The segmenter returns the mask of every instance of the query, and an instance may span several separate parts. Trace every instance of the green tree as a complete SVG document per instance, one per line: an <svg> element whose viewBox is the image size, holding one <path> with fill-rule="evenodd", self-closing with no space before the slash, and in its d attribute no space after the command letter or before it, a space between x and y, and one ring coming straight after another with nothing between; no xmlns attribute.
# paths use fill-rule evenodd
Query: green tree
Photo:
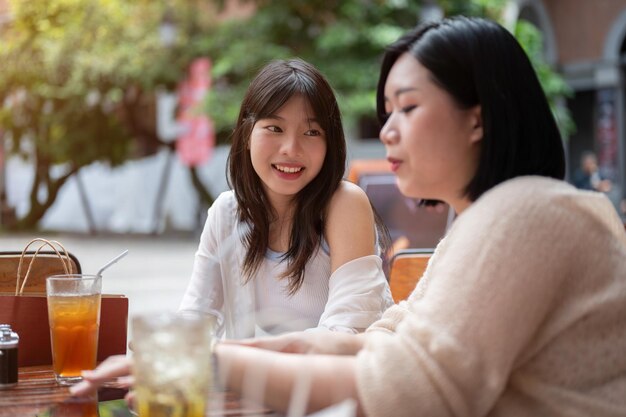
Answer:
<svg viewBox="0 0 626 417"><path fill-rule="evenodd" d="M0 60L3 64L0 73L0 128L10 153L18 154L33 161L35 175L30 190L30 211L13 226L19 228L33 228L53 203L61 186L82 167L97 160L106 161L113 165L119 164L132 155L145 153L145 148L154 148L159 140L155 133L153 95L156 87L172 85L181 77L188 61L186 33L199 32L196 27L204 22L190 10L197 10L197 5L182 0L170 3L179 13L179 24L183 29L172 48L164 48L159 36L159 25L167 11L163 2L112 0L83 1L79 0L11 0L9 4L13 20L1 31Z"/></svg>
<svg viewBox="0 0 626 417"><path fill-rule="evenodd" d="M407 29L415 26L419 15L419 5L412 1L356 0L251 0L257 7L256 12L245 21L228 21L214 27L210 35L201 41L208 54L214 58L213 75L215 79L214 88L207 101L207 110L215 120L223 141L227 137L237 116L240 102L250 79L268 60L298 56L314 64L326 75L337 93L340 106L347 122L353 124L374 115L375 97L379 60L383 48Z"/></svg>
<svg viewBox="0 0 626 417"><path fill-rule="evenodd" d="M215 87L207 101L207 111L214 117L223 141L227 136L237 115L240 101L251 77L263 64L272 59L298 56L313 63L326 75L337 92L340 106L348 124L354 126L360 122L371 120L374 114L376 85L380 57L384 47L418 22L421 2L402 0L387 1L379 0L271 0L248 0L256 5L257 11L245 21L229 21L215 26L210 36L201 40L204 50L216 60L213 74L216 80ZM555 106L557 99L570 93L565 83L543 60L540 32L528 22L517 22L514 32L530 56L562 129L570 132L573 126L566 109ZM447 16L455 15L482 16L500 21L508 0L439 0L438 3Z"/></svg>
<svg viewBox="0 0 626 417"><path fill-rule="evenodd" d="M568 108L559 102L561 99L572 96L573 92L559 73L555 72L545 60L543 50L543 39L541 33L532 23L522 20L515 23L514 33L529 56L550 104L553 113L556 119L563 138L567 138L571 134L575 132L576 128L574 121Z"/></svg>

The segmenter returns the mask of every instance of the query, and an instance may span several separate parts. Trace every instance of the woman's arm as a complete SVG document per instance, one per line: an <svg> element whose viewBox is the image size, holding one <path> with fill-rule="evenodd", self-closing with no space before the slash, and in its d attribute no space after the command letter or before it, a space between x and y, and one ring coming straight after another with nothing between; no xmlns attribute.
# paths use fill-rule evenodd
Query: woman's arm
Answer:
<svg viewBox="0 0 626 417"><path fill-rule="evenodd" d="M220 245L225 236L231 234L227 227L230 223L228 216L233 216L234 197L228 192L220 195L208 211L207 219L204 226L194 260L192 275L179 308L179 313L199 313L215 317L217 334L221 334L223 330L223 319L224 295L221 271Z"/></svg>
<svg viewBox="0 0 626 417"><path fill-rule="evenodd" d="M383 314L393 303L389 287L382 269L382 260L377 255L370 255L352 260L341 266L330 276L329 281L328 299L323 312L319 319L318 328L347 332L358 332L363 331L373 323L381 318Z"/></svg>
<svg viewBox="0 0 626 417"><path fill-rule="evenodd" d="M362 348L366 338L366 333L356 334L352 334L341 332L333 332L320 329L319 331L286 333L279 336L239 340L235 341L229 340L222 342L225 344L236 344L278 352L287 353L310 354L347 355L356 355Z"/></svg>
<svg viewBox="0 0 626 417"><path fill-rule="evenodd" d="M329 279L329 291L327 303L318 324L320 328L349 332L359 332L364 330L375 321L381 318L383 312L393 304L388 284L382 268L382 260L376 254L376 235L373 211L367 196L357 185L343 181L334 195L328 208L325 229L325 237L329 245L331 262L331 275Z"/></svg>
<svg viewBox="0 0 626 417"><path fill-rule="evenodd" d="M218 360L218 374L221 384L231 390L237 392L245 398L259 400L278 411L285 412L290 408L310 412L324 408L350 398L358 401L355 380L355 358L351 356L307 355L292 355L237 345L217 344L216 349ZM114 356L107 359L93 371L83 371L83 380L70 388L71 394L77 396L90 395L106 382L115 378L129 388L134 381L131 375L132 360L125 356Z"/></svg>
<svg viewBox="0 0 626 417"><path fill-rule="evenodd" d="M324 408L350 398L358 402L355 379L355 356L305 355L297 355L280 353L236 345L217 345L216 350L219 361L219 376L221 383L229 389L238 392L243 396L261 400L276 411L299 410L308 413Z"/></svg>

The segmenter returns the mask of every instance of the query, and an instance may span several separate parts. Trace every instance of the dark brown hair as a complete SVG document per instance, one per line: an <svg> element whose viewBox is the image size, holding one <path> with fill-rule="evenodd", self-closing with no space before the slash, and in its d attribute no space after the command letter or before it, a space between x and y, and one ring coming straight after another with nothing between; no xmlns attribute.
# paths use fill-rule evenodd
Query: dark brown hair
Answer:
<svg viewBox="0 0 626 417"><path fill-rule="evenodd" d="M332 89L327 81L315 67L299 59L272 61L260 71L251 83L244 97L232 138L232 144L228 160L228 182L233 190L238 204L237 213L239 221L248 225L243 237L247 250L244 261L243 272L247 283L258 269L268 249L269 225L276 216L262 186L261 180L252 166L248 143L254 124L259 120L274 114L294 95L300 95L308 102L326 136L326 153L320 173L296 195L288 250L281 259L289 264L283 277L289 277L289 294L294 294L302 285L306 264L320 247L326 216L326 209L342 178L345 170L346 147L339 108Z"/></svg>

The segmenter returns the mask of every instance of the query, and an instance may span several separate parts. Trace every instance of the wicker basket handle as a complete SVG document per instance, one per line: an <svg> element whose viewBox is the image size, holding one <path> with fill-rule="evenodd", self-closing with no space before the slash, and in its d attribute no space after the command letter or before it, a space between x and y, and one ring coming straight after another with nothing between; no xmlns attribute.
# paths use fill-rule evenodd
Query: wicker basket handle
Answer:
<svg viewBox="0 0 626 417"><path fill-rule="evenodd" d="M63 268L66 274L70 274L71 269L71 261L68 252L62 244L55 240L49 240L41 238L35 238L28 243L22 252L18 265L16 285L16 289L15 296L22 294L29 276L34 262L41 249L48 246L57 254L63 266ZM28 248L36 242L42 242L38 249L34 253L32 258L29 263L28 267L20 288L20 280L22 265ZM62 250L60 252L55 245L56 245Z"/></svg>

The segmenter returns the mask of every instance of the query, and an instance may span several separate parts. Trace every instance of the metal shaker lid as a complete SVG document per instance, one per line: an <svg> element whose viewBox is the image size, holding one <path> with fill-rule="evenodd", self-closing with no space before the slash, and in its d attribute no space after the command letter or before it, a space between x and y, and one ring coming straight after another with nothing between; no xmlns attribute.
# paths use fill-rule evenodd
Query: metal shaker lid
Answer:
<svg viewBox="0 0 626 417"><path fill-rule="evenodd" d="M10 348L17 347L19 341L19 337L17 333L13 332L9 324L0 324L0 348Z"/></svg>

